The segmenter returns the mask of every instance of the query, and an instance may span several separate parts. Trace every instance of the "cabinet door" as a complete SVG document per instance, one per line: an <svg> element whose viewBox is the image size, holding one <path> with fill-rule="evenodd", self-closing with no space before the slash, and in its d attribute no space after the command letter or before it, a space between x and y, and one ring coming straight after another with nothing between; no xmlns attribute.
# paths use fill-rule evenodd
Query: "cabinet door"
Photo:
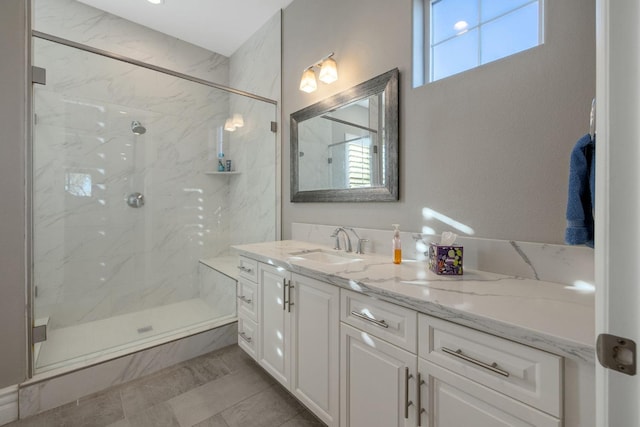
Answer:
<svg viewBox="0 0 640 427"><path fill-rule="evenodd" d="M292 347L293 351L292 362L292 393L330 427L338 426L339 420L339 288L316 280L294 274L292 278Z"/></svg>
<svg viewBox="0 0 640 427"><path fill-rule="evenodd" d="M416 425L416 394L417 356L341 322L341 400L340 419L342 427L411 427Z"/></svg>
<svg viewBox="0 0 640 427"><path fill-rule="evenodd" d="M420 394L418 426L439 427L459 427L463 426L486 427L558 427L562 425L560 420L540 411L470 380L460 375L419 358L419 380L425 382L420 385Z"/></svg>
<svg viewBox="0 0 640 427"><path fill-rule="evenodd" d="M259 311L260 349L258 355L260 364L275 378L287 388L289 388L290 378L290 344L289 340L290 332L290 316L287 304L289 296L288 284L290 279L290 274L285 270L261 263L258 268L261 303Z"/></svg>

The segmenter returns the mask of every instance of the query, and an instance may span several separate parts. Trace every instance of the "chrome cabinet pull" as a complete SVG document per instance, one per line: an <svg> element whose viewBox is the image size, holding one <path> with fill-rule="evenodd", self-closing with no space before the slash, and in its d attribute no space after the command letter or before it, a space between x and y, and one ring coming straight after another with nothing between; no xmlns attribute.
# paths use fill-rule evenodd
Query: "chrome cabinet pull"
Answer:
<svg viewBox="0 0 640 427"><path fill-rule="evenodd" d="M288 311L290 314L291 310L291 306L295 304L292 302L291 293L291 289L294 289L294 286L291 285L291 281L289 281L288 290L288 302L287 300L288 307Z"/></svg>
<svg viewBox="0 0 640 427"><path fill-rule="evenodd" d="M252 302L252 299L250 299L244 296L238 296L237 298L246 303L249 304Z"/></svg>
<svg viewBox="0 0 640 427"><path fill-rule="evenodd" d="M240 265L241 266L237 266L237 267L240 271L248 273L252 273L253 270L250 268Z"/></svg>
<svg viewBox="0 0 640 427"><path fill-rule="evenodd" d="M421 375L419 372L417 375L417 381L418 385L417 396L418 408L417 406L418 416L418 427L422 427L422 414L426 412L426 411L422 406L422 401L421 390L422 386L426 384L424 380L422 380Z"/></svg>
<svg viewBox="0 0 640 427"><path fill-rule="evenodd" d="M239 335L242 338L248 343L250 343L252 342L252 338L248 336L247 336L245 332L240 332Z"/></svg>
<svg viewBox="0 0 640 427"><path fill-rule="evenodd" d="M286 294L287 286L287 280L285 279L283 279L283 311L286 311L287 305L287 292Z"/></svg>
<svg viewBox="0 0 640 427"><path fill-rule="evenodd" d="M384 328L388 328L390 326L383 320L378 320L365 315L354 310L355 311L351 311L351 314L357 317L372 323L376 325Z"/></svg>
<svg viewBox="0 0 640 427"><path fill-rule="evenodd" d="M405 405L404 418L408 420L409 414L409 405L410 407L413 403L413 402L409 400L409 379L413 378L413 375L409 373L409 367L405 367Z"/></svg>
<svg viewBox="0 0 640 427"><path fill-rule="evenodd" d="M476 365L496 373L505 377L509 377L509 372L499 369L497 363L488 364L481 361L475 359L462 353L461 349L455 350L455 351L442 346L441 350L446 353Z"/></svg>

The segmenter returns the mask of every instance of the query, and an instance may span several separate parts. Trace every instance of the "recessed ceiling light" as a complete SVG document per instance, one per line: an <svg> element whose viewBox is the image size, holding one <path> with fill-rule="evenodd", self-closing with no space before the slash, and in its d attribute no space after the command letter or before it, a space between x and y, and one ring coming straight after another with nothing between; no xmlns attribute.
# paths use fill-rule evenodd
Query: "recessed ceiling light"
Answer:
<svg viewBox="0 0 640 427"><path fill-rule="evenodd" d="M148 2L156 5L161 4L165 3L164 2L164 0L147 0Z"/></svg>

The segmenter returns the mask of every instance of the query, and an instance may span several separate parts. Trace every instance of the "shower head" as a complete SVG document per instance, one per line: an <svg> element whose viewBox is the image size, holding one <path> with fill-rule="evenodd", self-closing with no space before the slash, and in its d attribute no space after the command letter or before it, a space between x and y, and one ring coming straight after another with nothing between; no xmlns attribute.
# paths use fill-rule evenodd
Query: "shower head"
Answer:
<svg viewBox="0 0 640 427"><path fill-rule="evenodd" d="M137 135L141 135L145 133L146 132L146 128L138 121L132 121L131 125L131 129L133 133Z"/></svg>

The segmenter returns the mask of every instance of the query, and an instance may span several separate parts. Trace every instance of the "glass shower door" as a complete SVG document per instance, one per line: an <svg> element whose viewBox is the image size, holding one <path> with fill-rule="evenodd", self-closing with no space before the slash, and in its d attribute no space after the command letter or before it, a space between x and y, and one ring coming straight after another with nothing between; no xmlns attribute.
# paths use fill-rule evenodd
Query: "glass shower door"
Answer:
<svg viewBox="0 0 640 427"><path fill-rule="evenodd" d="M34 64L47 70L47 86L35 86L34 99L35 118L33 155L34 299L35 320L48 325L48 339L39 345L33 357L36 373L109 354L122 354L183 332L191 333L216 324L235 320L235 287L204 286L198 275L199 260L227 254L231 244L275 239L275 134L269 130L269 122L275 119L275 105L48 41L34 38ZM219 145L238 174L220 175L210 173L217 170ZM226 131L221 127L233 114L242 116L243 124Z"/></svg>

